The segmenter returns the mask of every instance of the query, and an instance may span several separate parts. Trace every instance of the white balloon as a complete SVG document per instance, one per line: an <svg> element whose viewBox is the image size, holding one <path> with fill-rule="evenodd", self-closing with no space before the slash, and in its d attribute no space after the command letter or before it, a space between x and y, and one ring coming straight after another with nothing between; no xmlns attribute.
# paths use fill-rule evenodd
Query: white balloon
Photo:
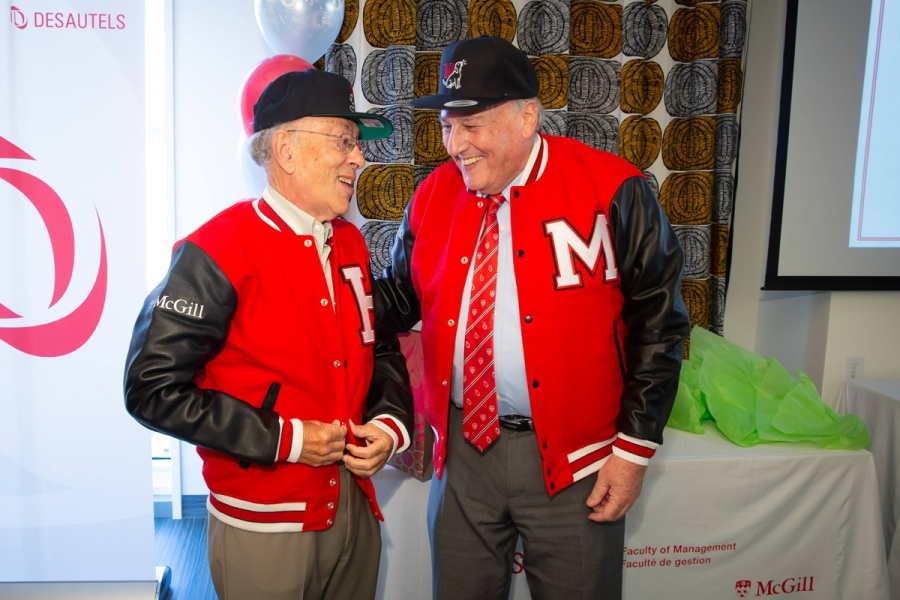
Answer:
<svg viewBox="0 0 900 600"><path fill-rule="evenodd" d="M291 54L302 58L312 63L321 58L334 42L342 26L345 6L343 0L255 0L256 19L261 32L269 47L277 54Z"/></svg>
<svg viewBox="0 0 900 600"><path fill-rule="evenodd" d="M263 192L268 184L265 170L254 162L250 155L249 148L249 142L250 138L242 135L238 146L239 158L247 189L251 196L258 198L262 196Z"/></svg>

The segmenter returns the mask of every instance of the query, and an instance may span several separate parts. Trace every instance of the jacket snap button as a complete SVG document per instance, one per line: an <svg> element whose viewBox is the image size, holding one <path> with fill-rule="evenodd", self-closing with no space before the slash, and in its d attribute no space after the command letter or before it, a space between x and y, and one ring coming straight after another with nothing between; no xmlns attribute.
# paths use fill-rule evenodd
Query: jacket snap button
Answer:
<svg viewBox="0 0 900 600"><path fill-rule="evenodd" d="M468 257L462 257L461 259L461 263L465 265L466 263L467 265L469 260Z"/></svg>
<svg viewBox="0 0 900 600"><path fill-rule="evenodd" d="M543 449L546 450L547 448L547 444L545 441L543 444Z"/></svg>
<svg viewBox="0 0 900 600"><path fill-rule="evenodd" d="M323 297L320 302L323 307L327 306L328 304L328 300L324 298Z"/></svg>
<svg viewBox="0 0 900 600"><path fill-rule="evenodd" d="M532 322L532 318L530 315L526 315L524 319L524 320L526 323L530 323Z"/></svg>
<svg viewBox="0 0 900 600"><path fill-rule="evenodd" d="M442 382L442 386L446 386L448 385L448 381L447 380L443 380Z"/></svg>
<svg viewBox="0 0 900 600"><path fill-rule="evenodd" d="M552 490L556 489L555 488L555 484L552 482L551 481L550 488Z"/></svg>
<svg viewBox="0 0 900 600"><path fill-rule="evenodd" d="M333 362L335 367L340 367L341 365L341 361L337 360Z"/></svg>
<svg viewBox="0 0 900 600"><path fill-rule="evenodd" d="M312 241L308 239L304 241L304 245L307 247L311 247L312 245Z"/></svg>
<svg viewBox="0 0 900 600"><path fill-rule="evenodd" d="M449 320L448 321L448 326L453 326L455 323L456 322L452 319L451 319Z"/></svg>
<svg viewBox="0 0 900 600"><path fill-rule="evenodd" d="M329 526L333 525L333 521L332 519L328 519L326 522L327 525Z"/></svg>
<svg viewBox="0 0 900 600"><path fill-rule="evenodd" d="M516 198L520 197L519 196L519 191L517 190L513 192L513 196Z"/></svg>
<svg viewBox="0 0 900 600"><path fill-rule="evenodd" d="M333 510L334 508L334 504L333 502L329 502L327 505L328 510Z"/></svg>
<svg viewBox="0 0 900 600"><path fill-rule="evenodd" d="M522 251L521 249L517 251L517 255L520 257L523 257L525 253L523 249Z"/></svg>
<svg viewBox="0 0 900 600"><path fill-rule="evenodd" d="M532 383L532 387L535 388L539 387L539 381L535 380Z"/></svg>
<svg viewBox="0 0 900 600"><path fill-rule="evenodd" d="M547 470L547 475L549 476L551 473L551 469L549 466Z"/></svg>
<svg viewBox="0 0 900 600"><path fill-rule="evenodd" d="M484 202L482 201L478 201L477 206L479 208L483 208L484 204Z"/></svg>
<svg viewBox="0 0 900 600"><path fill-rule="evenodd" d="M336 481L335 479L331 479L329 483L330 486L334 486L336 485Z"/></svg>

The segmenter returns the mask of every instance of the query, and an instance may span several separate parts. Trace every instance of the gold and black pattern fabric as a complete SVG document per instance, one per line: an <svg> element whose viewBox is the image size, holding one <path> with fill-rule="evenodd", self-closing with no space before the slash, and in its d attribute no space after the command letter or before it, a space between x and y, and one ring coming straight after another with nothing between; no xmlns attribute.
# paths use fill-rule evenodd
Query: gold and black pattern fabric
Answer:
<svg viewBox="0 0 900 600"><path fill-rule="evenodd" d="M450 159L443 144L442 131L437 111L414 110L414 162L418 165L437 167Z"/></svg>
<svg viewBox="0 0 900 600"><path fill-rule="evenodd" d="M333 44L323 57L322 63L318 68L325 71L341 75L347 79L352 85L356 83L357 63L356 54L352 46L348 44Z"/></svg>
<svg viewBox="0 0 900 600"><path fill-rule="evenodd" d="M441 51L449 44L466 38L468 26L468 5L467 0L417 0L416 51Z"/></svg>
<svg viewBox="0 0 900 600"><path fill-rule="evenodd" d="M359 16L360 0L345 0L344 5L344 17L341 28L335 41L336 44L342 44L347 41L355 29Z"/></svg>
<svg viewBox="0 0 900 600"><path fill-rule="evenodd" d="M532 0L525 5L518 17L518 26L517 37L519 48L528 55L559 54L567 52L569 47L570 13L568 3L558 0Z"/></svg>
<svg viewBox="0 0 900 600"><path fill-rule="evenodd" d="M717 113L717 79L718 61L708 60L697 60L690 63L673 65L666 78L664 95L667 114L677 117L687 117L701 115L712 115Z"/></svg>
<svg viewBox="0 0 900 600"><path fill-rule="evenodd" d="M633 56L648 59L655 57L665 46L667 40L668 26L668 17L662 7L642 2L633 2L624 6L623 17L623 46L622 51L625 56Z"/></svg>
<svg viewBox="0 0 900 600"><path fill-rule="evenodd" d="M569 53L574 56L592 56L609 59L617 56L622 51L622 21L623 9L621 5L615 4L609 4L595 0L570 0L570 21L571 25Z"/></svg>
<svg viewBox="0 0 900 600"><path fill-rule="evenodd" d="M369 164L357 184L360 220L376 272L385 264L395 222L412 193L435 168L450 159L443 145L438 111L410 109L408 101L437 93L441 50L455 41L484 34L501 36L519 47L532 59L539 77L539 97L546 110L542 133L574 138L595 148L619 154L642 170L677 232L687 255L682 289L694 324L722 333L731 227L749 9L750 0L348 0L339 39L317 64L321 68L342 74L355 85L357 108L387 117L394 124L394 134L387 139L364 142L363 153ZM354 33L360 19L363 32Z"/></svg>
<svg viewBox="0 0 900 600"><path fill-rule="evenodd" d="M393 132L389 137L375 140L364 141L362 150L364 157L368 163L407 163L412 160L413 110L410 106L396 106L377 107L370 109L369 113L376 114L389 120L394 128Z"/></svg>
<svg viewBox="0 0 900 600"><path fill-rule="evenodd" d="M396 165L377 165L367 166L360 174L357 187L357 202L360 214L367 219L372 219L390 221L400 221L406 205L411 197L414 190L414 170L412 165L406 164Z"/></svg>
<svg viewBox="0 0 900 600"><path fill-rule="evenodd" d="M718 80L717 113L736 113L741 100L742 92L743 76L740 59L736 58L726 58L718 61Z"/></svg>
<svg viewBox="0 0 900 600"><path fill-rule="evenodd" d="M569 76L568 55L544 55L531 59L539 84L539 93L538 98L545 109L559 109L565 107L568 102Z"/></svg>
<svg viewBox="0 0 900 600"><path fill-rule="evenodd" d="M569 56L569 75L568 108L574 111L607 114L616 109L620 102L620 76L621 66L619 62L606 60L594 57Z"/></svg>
<svg viewBox="0 0 900 600"><path fill-rule="evenodd" d="M709 302L710 304L709 282L705 280L694 280L692 281L683 281L681 288L682 295L689 315L692 326L697 326L708 328L709 324Z"/></svg>
<svg viewBox="0 0 900 600"><path fill-rule="evenodd" d="M729 227L726 225L715 224L711 226L711 241L712 245L710 270L712 275L722 278L726 277L726 270L727 254L729 235Z"/></svg>
<svg viewBox="0 0 900 600"><path fill-rule="evenodd" d="M373 276L378 276L383 272L384 268L390 265L391 259L391 250L400 226L399 222L371 220L363 224L360 229L370 254L370 271Z"/></svg>
<svg viewBox="0 0 900 600"><path fill-rule="evenodd" d="M640 169L644 170L649 168L656 160L660 151L662 139L662 134L660 126L656 120L651 118L645 118L635 115L625 119L620 127L619 142L619 155L626 159Z"/></svg>
<svg viewBox="0 0 900 600"><path fill-rule="evenodd" d="M548 135L560 136L562 137L567 136L567 111L546 111L543 125L541 131Z"/></svg>
<svg viewBox="0 0 900 600"><path fill-rule="evenodd" d="M436 94L438 89L438 78L440 70L440 60L441 54L438 52L416 52L415 59L414 88L414 98L420 98Z"/></svg>
<svg viewBox="0 0 900 600"><path fill-rule="evenodd" d="M414 46L416 42L416 0L365 0L365 5L363 11L363 29L366 40L373 48L387 48L391 46Z"/></svg>
<svg viewBox="0 0 900 600"><path fill-rule="evenodd" d="M717 147L716 138L716 118L709 116L700 116L681 119L674 119L666 126L663 137L662 157L666 168L675 171L698 170L710 170L714 167Z"/></svg>
<svg viewBox="0 0 900 600"><path fill-rule="evenodd" d="M623 112L646 115L656 109L663 97L664 91L664 76L661 66L655 62L644 60L631 60L624 64L621 71L621 108Z"/></svg>
<svg viewBox="0 0 900 600"><path fill-rule="evenodd" d="M515 39L517 24L517 14L513 3L508 0L472 0L469 6L468 37L472 38L487 35L499 37L511 42Z"/></svg>
<svg viewBox="0 0 900 600"><path fill-rule="evenodd" d="M712 172L679 172L670 174L663 183L659 195L660 203L672 225L708 225L712 222L713 177Z"/></svg>
<svg viewBox="0 0 900 600"><path fill-rule="evenodd" d="M672 59L681 62L691 62L695 60L707 58L719 58L719 30L720 10L718 4L698 4L695 9L677 9L670 22L668 36L668 46Z"/></svg>
<svg viewBox="0 0 900 600"><path fill-rule="evenodd" d="M380 105L405 104L413 99L415 62L415 52L412 46L391 46L384 50L378 49L372 51L365 59L362 70L361 81L363 94L369 102Z"/></svg>

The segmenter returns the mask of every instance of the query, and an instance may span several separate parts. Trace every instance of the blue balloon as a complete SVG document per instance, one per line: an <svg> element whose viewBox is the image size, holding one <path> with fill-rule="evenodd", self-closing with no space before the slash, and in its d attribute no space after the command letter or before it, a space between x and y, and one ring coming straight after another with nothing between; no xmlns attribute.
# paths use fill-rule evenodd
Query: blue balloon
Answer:
<svg viewBox="0 0 900 600"><path fill-rule="evenodd" d="M312 63L321 58L334 42L342 26L344 15L344 0L255 0L256 19L263 37L275 54L289 54L298 56Z"/></svg>

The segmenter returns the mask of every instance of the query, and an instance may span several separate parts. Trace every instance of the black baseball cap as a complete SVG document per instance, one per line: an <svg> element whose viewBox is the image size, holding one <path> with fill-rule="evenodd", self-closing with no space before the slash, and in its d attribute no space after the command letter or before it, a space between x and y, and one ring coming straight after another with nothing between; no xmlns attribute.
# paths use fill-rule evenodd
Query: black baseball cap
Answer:
<svg viewBox="0 0 900 600"><path fill-rule="evenodd" d="M441 55L438 92L439 93L409 102L414 108L468 110L486 107L510 100L535 98L538 94L538 79L531 61L524 53L503 38L483 35L477 38L458 41L447 46Z"/></svg>
<svg viewBox="0 0 900 600"><path fill-rule="evenodd" d="M389 137L393 131L393 126L388 120L378 115L369 113L359 113L355 111L352 84L341 75L312 68L304 71L295 71L286 73L273 80L263 91L254 108L254 133L307 116L336 117L344 118L354 121L359 127L361 140L371 140Z"/></svg>

